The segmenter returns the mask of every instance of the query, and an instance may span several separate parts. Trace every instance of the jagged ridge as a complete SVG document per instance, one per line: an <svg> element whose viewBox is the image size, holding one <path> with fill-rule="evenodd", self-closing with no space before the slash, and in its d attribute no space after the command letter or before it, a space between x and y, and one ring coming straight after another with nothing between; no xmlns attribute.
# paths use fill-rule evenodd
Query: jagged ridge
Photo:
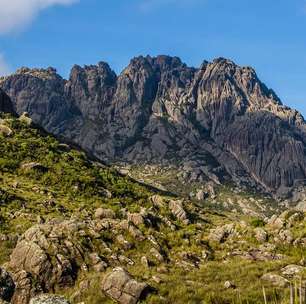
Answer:
<svg viewBox="0 0 306 304"><path fill-rule="evenodd" d="M238 66L230 60L219 58L210 63L205 61L198 69L189 67L176 57L160 56L155 58L142 56L133 59L127 68L117 76L106 63L102 62L95 66L73 66L69 80L64 80L51 68L44 70L23 68L13 75L0 80L0 85L12 99L18 113L28 112L34 121L50 132L64 137L75 142L101 159L112 161L118 161L158 163L175 163L189 168L190 173L198 179L212 179L217 182L232 180L239 184L255 187L280 196L286 195L304 183L306 176L306 161L305 154L306 132L304 119L298 112L283 106L276 94L261 82L252 68Z"/></svg>

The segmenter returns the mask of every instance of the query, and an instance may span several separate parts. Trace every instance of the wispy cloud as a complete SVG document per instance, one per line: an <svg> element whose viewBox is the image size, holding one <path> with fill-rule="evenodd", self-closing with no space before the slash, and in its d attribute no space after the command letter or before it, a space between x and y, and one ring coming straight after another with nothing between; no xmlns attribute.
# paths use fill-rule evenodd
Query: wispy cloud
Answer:
<svg viewBox="0 0 306 304"><path fill-rule="evenodd" d="M192 6L192 5L206 1L204 0L141 0L139 6L140 11L147 13L161 8L167 6L174 6L183 8Z"/></svg>
<svg viewBox="0 0 306 304"><path fill-rule="evenodd" d="M79 0L0 0L0 34L3 34L18 30L22 30L26 26L43 10L49 7L56 5L68 5L78 1Z"/></svg>
<svg viewBox="0 0 306 304"><path fill-rule="evenodd" d="M1 52L0 55L0 76L5 76L11 73L11 70L8 64L5 59L4 55Z"/></svg>

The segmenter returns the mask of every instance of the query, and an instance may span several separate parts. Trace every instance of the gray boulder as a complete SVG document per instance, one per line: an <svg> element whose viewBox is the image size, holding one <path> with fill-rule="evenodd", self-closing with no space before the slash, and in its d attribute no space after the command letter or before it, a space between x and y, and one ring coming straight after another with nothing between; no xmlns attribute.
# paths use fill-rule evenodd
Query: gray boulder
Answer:
<svg viewBox="0 0 306 304"><path fill-rule="evenodd" d="M117 267L107 274L103 278L101 286L106 295L110 297L121 304L136 304L139 300L145 291L149 286L145 283L140 283L133 279L131 275L127 271L120 267Z"/></svg>
<svg viewBox="0 0 306 304"><path fill-rule="evenodd" d="M291 283L288 280L281 276L276 274L270 273L266 273L268 274L265 274L260 278L264 281L272 285L272 286L279 287L283 288L289 285Z"/></svg>
<svg viewBox="0 0 306 304"><path fill-rule="evenodd" d="M188 216L185 210L184 211L183 202L182 200L171 200L169 203L169 208L172 213L177 219L181 221L185 224L188 225L190 222L188 218Z"/></svg>

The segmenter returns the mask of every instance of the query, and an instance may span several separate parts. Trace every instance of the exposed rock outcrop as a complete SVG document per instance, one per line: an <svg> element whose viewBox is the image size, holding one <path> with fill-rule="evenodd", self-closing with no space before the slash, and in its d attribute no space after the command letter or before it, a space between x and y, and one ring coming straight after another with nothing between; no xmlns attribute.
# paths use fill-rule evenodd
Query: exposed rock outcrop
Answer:
<svg viewBox="0 0 306 304"><path fill-rule="evenodd" d="M219 58L210 63L205 61L198 69L189 67L176 57L160 56L154 58L142 57L134 58L118 77L105 62L95 66L73 67L69 80L62 79L54 69L21 69L11 76L0 79L0 86L11 97L16 111L20 114L27 111L35 123L43 126L46 130L76 143L103 160L152 163L160 162L177 164L184 172L185 177L191 180L211 180L217 183L230 179L239 184L261 189L280 197L287 196L292 190L304 185L306 178L306 125L302 116L297 112L282 105L278 97L261 82L252 68L238 66L230 60Z"/></svg>
<svg viewBox="0 0 306 304"><path fill-rule="evenodd" d="M136 304L143 294L148 287L148 285L144 283L140 283L133 279L129 273L122 268L118 267L112 270L114 271L109 273L104 277L101 285L104 292L113 299L117 301L121 304Z"/></svg>

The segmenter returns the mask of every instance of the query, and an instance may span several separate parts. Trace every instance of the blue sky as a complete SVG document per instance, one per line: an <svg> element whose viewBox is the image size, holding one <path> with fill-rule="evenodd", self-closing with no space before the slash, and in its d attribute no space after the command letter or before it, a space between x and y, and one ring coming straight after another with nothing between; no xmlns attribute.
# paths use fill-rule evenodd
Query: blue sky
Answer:
<svg viewBox="0 0 306 304"><path fill-rule="evenodd" d="M133 0L0 0L0 73L8 73L21 66L40 67L54 66L62 76L67 77L72 64L94 64L102 60L108 62L116 72L120 72L128 63L131 58L140 54L147 55L165 54L178 56L189 65L199 66L203 60L210 60L220 56L229 58L241 65L249 65L255 68L260 78L280 96L284 103L301 111L306 117L306 0Z"/></svg>

